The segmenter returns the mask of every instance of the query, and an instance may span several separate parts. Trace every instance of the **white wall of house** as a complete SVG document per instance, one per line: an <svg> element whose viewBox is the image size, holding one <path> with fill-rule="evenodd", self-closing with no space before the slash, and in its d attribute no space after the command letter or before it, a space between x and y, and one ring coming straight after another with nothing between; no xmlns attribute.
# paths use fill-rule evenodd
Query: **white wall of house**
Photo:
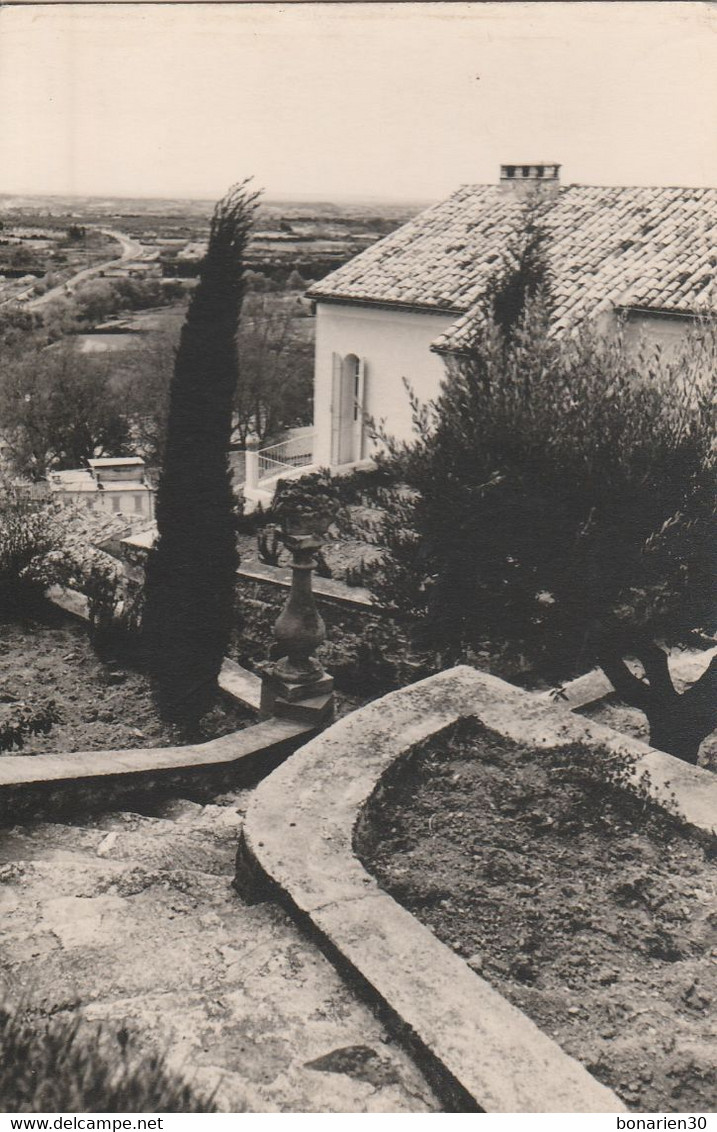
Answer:
<svg viewBox="0 0 717 1132"><path fill-rule="evenodd" d="M373 445L357 418L352 425L350 418L355 401L354 390L358 391L364 413L378 422L385 421L387 431L399 439L410 439L413 435L409 402L402 378L407 378L422 402L435 397L445 373L444 359L430 349L432 342L455 321L456 315L423 313L349 304L318 302L316 316L315 402L314 411L314 464L329 466L361 460L371 455ZM667 356L680 347L691 324L691 320L634 312L627 321L624 332L627 345L636 346L642 336L650 343L659 344ZM614 313L606 311L598 323L602 331L608 333L616 326ZM355 383L348 371L355 366ZM343 394L337 383L343 381ZM343 414L344 424L337 423Z"/></svg>
<svg viewBox="0 0 717 1132"><path fill-rule="evenodd" d="M134 518L140 517L150 519L154 517L154 492L145 485L139 484L131 487L126 486L115 490L110 489L90 491L86 490L73 491L71 487L54 492L53 497L61 503L71 505L101 514L120 514Z"/></svg>
<svg viewBox="0 0 717 1132"><path fill-rule="evenodd" d="M336 464L336 428L332 426L332 408L335 398L335 376L336 356L343 359L351 355L360 361L364 413L379 421L385 418L389 432L403 440L412 436L410 407L402 378L408 379L419 398L424 401L435 396L446 370L441 357L430 350L431 343L455 321L456 315L416 312L367 307L356 304L318 303L316 315L316 339L314 427L315 431L314 462L322 466ZM354 449L354 460L370 456L371 444L366 436L358 437Z"/></svg>
<svg viewBox="0 0 717 1132"><path fill-rule="evenodd" d="M691 328L694 324L693 319L682 317L672 317L665 315L650 315L642 312L630 315L625 323L624 334L626 345L637 348L643 339L649 345L659 345L667 357L678 352L685 342Z"/></svg>

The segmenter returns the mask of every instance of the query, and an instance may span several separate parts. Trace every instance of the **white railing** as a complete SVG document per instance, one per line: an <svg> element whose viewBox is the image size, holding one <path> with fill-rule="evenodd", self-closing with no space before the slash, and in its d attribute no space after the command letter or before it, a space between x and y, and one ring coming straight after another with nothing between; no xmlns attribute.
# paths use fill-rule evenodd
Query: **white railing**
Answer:
<svg viewBox="0 0 717 1132"><path fill-rule="evenodd" d="M313 461L313 450L314 432L306 432L260 450L247 449L245 453L245 481L248 488L257 488L262 481L274 479L284 473L292 472L299 468L311 465Z"/></svg>
<svg viewBox="0 0 717 1132"><path fill-rule="evenodd" d="M280 474L288 470L292 470L301 464L295 464L269 457L260 451L257 455L258 476L259 482Z"/></svg>
<svg viewBox="0 0 717 1132"><path fill-rule="evenodd" d="M311 431L290 437L282 442L263 448L259 452L260 461L263 457L272 462L276 462L294 467L298 467L312 463L315 432Z"/></svg>

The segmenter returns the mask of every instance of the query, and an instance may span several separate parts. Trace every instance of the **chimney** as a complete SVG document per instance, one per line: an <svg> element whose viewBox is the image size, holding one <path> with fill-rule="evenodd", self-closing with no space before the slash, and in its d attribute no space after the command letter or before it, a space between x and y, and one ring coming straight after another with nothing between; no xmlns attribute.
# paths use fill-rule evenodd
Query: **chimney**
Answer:
<svg viewBox="0 0 717 1132"><path fill-rule="evenodd" d="M559 164L541 162L529 164L501 164L500 169L500 186L503 191L517 192L523 195L537 191L553 194L558 192L560 184L559 172L561 167Z"/></svg>

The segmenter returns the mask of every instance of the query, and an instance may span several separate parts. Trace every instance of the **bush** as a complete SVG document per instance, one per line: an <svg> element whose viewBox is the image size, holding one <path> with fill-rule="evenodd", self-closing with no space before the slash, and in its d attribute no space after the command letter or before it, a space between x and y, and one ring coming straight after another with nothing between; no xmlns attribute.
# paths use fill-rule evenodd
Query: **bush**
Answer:
<svg viewBox="0 0 717 1132"><path fill-rule="evenodd" d="M144 660L142 644L142 634L144 607L144 585L123 575L112 563L93 562L79 579L78 587L87 596L91 638L94 648L100 655L117 657L126 663L138 663Z"/></svg>
<svg viewBox="0 0 717 1132"><path fill-rule="evenodd" d="M657 351L628 352L619 337L602 338L588 325L572 336L554 337L546 308L535 300L508 337L488 318L470 359L450 371L435 405L413 407L418 437L414 445L394 446L389 460L413 491L394 494L394 505L387 510L380 541L388 549L371 582L378 596L418 618L431 644L457 653L467 645L530 658L548 679L558 679L599 663L621 696L647 713L653 745L695 762L701 739L717 724L717 664L683 696L672 687L663 646L684 644L694 630L713 628L715 335L712 325L699 326L683 352L668 361ZM636 655L646 671L645 682L632 677L623 660Z"/></svg>
<svg viewBox="0 0 717 1132"><path fill-rule="evenodd" d="M57 507L53 503L33 502L21 487L7 480L0 479L0 617L23 615L40 598L47 587L63 580L66 566L62 551L64 540Z"/></svg>
<svg viewBox="0 0 717 1132"><path fill-rule="evenodd" d="M48 734L55 723L60 721L61 717L54 701L50 701L34 708L29 708L23 704L13 704L9 710L9 714L0 720L0 752L10 751L14 749L21 750L24 746L25 739L33 735Z"/></svg>
<svg viewBox="0 0 717 1132"><path fill-rule="evenodd" d="M26 1008L6 1004L0 1007L0 1106L4 1112L50 1112L71 1113L104 1112L215 1112L213 1103L194 1094L190 1086L169 1070L164 1056L137 1052L127 1031L122 1027L115 1029L87 1024L76 1011L69 1017L37 1018Z"/></svg>
<svg viewBox="0 0 717 1132"><path fill-rule="evenodd" d="M321 471L296 478L280 480L277 486L269 513L269 518L282 524L289 520L296 522L306 521L311 522L321 517L335 518L339 509L339 502L333 479L327 471Z"/></svg>
<svg viewBox="0 0 717 1132"><path fill-rule="evenodd" d="M357 611L347 611L322 600L319 610L327 628L327 639L318 651L318 657L335 681L338 690L352 696L367 698L383 694L428 675L438 669L433 657L414 652L405 626L394 620ZM268 585L252 586L240 581L237 588L235 633L230 652L243 666L252 668L268 659L272 646L274 625L286 601L287 595Z"/></svg>

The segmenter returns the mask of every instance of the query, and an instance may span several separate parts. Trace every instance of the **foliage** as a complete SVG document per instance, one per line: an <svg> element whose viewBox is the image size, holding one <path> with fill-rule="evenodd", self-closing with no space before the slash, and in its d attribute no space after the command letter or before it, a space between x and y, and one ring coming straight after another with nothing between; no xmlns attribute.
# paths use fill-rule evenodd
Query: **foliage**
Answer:
<svg viewBox="0 0 717 1132"><path fill-rule="evenodd" d="M176 350L176 342L174 336L168 332L149 335L141 341L135 349L128 351L122 367L122 393L126 414L129 420L133 445L150 466L160 466L166 440L166 433L169 410L169 395Z"/></svg>
<svg viewBox="0 0 717 1132"><path fill-rule="evenodd" d="M30 310L22 304L6 302L0 309L0 349L3 363L6 363L8 352L15 350L26 342L28 337L37 332L43 322L39 313Z"/></svg>
<svg viewBox="0 0 717 1132"><path fill-rule="evenodd" d="M470 359L452 368L434 405L413 407L418 437L413 445L392 445L390 460L412 490L396 493L381 532L388 551L372 582L377 594L419 617L428 641L450 651L471 643L526 656L552 679L599 661L620 693L647 710L653 743L695 761L697 748L684 712L677 721L685 742L655 723L667 700L673 717L699 698L702 717L705 685L688 699L676 695L654 643L680 644L697 628L710 629L715 615L710 586L714 562L714 443L715 335L713 326L699 326L683 350L670 360L655 350L628 351L620 336L602 339L590 325L560 339L552 333L548 309L540 297L530 303L508 339L489 317ZM626 679L622 656L637 655L645 666L654 702L649 704Z"/></svg>
<svg viewBox="0 0 717 1132"><path fill-rule="evenodd" d="M334 483L328 471L323 470L293 479L281 479L277 486L269 513L270 518L275 518L281 523L288 519L298 520L315 518L319 516L329 516L333 519L336 515L340 506Z"/></svg>
<svg viewBox="0 0 717 1132"><path fill-rule="evenodd" d="M72 298L79 321L93 325L102 322L111 316L124 312L164 306L178 298L184 292L181 283L167 284L155 278L139 279L128 277L108 279L93 279L77 287Z"/></svg>
<svg viewBox="0 0 717 1132"><path fill-rule="evenodd" d="M265 292L278 289L271 279L264 272L247 269L246 274L246 287L247 293L254 292Z"/></svg>
<svg viewBox="0 0 717 1132"><path fill-rule="evenodd" d="M0 1070L0 1105L5 1112L61 1112L65 1113L110 1112L216 1112L212 1100L204 1100L170 1070L165 1056L139 1052L125 1027L112 1028L90 1025L75 1011L67 1017L39 1018L26 1007L7 1004L0 1006L0 1044L3 1054Z"/></svg>
<svg viewBox="0 0 717 1132"><path fill-rule="evenodd" d="M55 702L51 700L46 703L30 708L24 704L13 704L10 709L0 721L0 752L16 749L20 750L24 747L25 739L31 736L49 733L55 723L60 721L61 717Z"/></svg>
<svg viewBox="0 0 717 1132"><path fill-rule="evenodd" d="M21 614L36 601L48 586L63 581L65 568L63 551L64 539L62 525L57 507L51 503L32 501L23 486L0 478L0 617L15 616Z"/></svg>
<svg viewBox="0 0 717 1132"><path fill-rule="evenodd" d="M280 435L287 427L311 423L313 380L313 346L295 331L295 316L285 301L276 296L257 293L249 296L246 303L239 335L239 376L234 403L234 422L238 442L245 448L250 437L262 444Z"/></svg>
<svg viewBox="0 0 717 1132"><path fill-rule="evenodd" d="M285 284L285 288L290 291L304 291L307 286L307 282L298 271L294 269L290 273L287 278Z"/></svg>
<svg viewBox="0 0 717 1132"><path fill-rule="evenodd" d="M338 690L349 695L364 698L380 695L431 674L437 669L431 658L417 653L412 648L406 628L397 620L360 611L346 610L325 601L320 601L320 613L327 627L327 639L320 647L317 655L334 679ZM250 668L266 660L273 637L274 624L286 601L286 595L269 586L251 587L242 581L238 584L236 604L237 622L231 653L242 664Z"/></svg>
<svg viewBox="0 0 717 1132"><path fill-rule="evenodd" d="M435 659L414 650L405 627L398 621L385 617L362 614L359 618L336 617L328 638L319 651L320 660L334 678L338 689L355 696L366 698L382 695L433 674L436 670ZM322 609L322 614L326 620L326 609Z"/></svg>
<svg viewBox="0 0 717 1132"><path fill-rule="evenodd" d="M82 572L77 587L87 596L91 640L98 653L119 656L126 661L139 659L144 606L144 588L142 584L126 577L112 561L106 562L99 560L90 562Z"/></svg>
<svg viewBox="0 0 717 1132"><path fill-rule="evenodd" d="M279 529L274 525L270 525L261 530L257 531L257 550L260 561L268 565L274 566L278 566L282 550Z"/></svg>
<svg viewBox="0 0 717 1132"><path fill-rule="evenodd" d="M244 256L257 197L243 183L231 190L216 207L212 221L208 248L180 337L171 388L167 437L156 505L159 539L148 559L145 616L145 635L150 665L157 680L161 711L168 717L194 729L216 694L217 680L229 638L236 569L236 507L228 463L232 406L237 380L237 329L244 292Z"/></svg>
<svg viewBox="0 0 717 1132"><path fill-rule="evenodd" d="M367 587L372 580L374 575L373 571L369 570L366 562L363 557L356 565L346 567L343 578L344 583L349 587L362 588Z"/></svg>
<svg viewBox="0 0 717 1132"><path fill-rule="evenodd" d="M42 479L51 468L77 468L93 456L126 454L129 449L129 429L120 396L113 390L108 366L78 354L71 345L63 343L50 349L37 349L18 357L5 359L0 377L0 410L8 458L17 472L35 479Z"/></svg>
<svg viewBox="0 0 717 1132"><path fill-rule="evenodd" d="M343 505L358 504L370 505L385 502L384 489L396 487L399 477L397 471L390 463L383 462L374 468L358 468L349 473L333 476L332 481L337 498Z"/></svg>
<svg viewBox="0 0 717 1132"><path fill-rule="evenodd" d="M260 502L251 510L247 508L243 488L237 488L235 492L237 503L237 532L243 534L254 534L261 530L267 522L267 513Z"/></svg>
<svg viewBox="0 0 717 1132"><path fill-rule="evenodd" d="M548 244L545 221L552 202L529 199L523 211L520 228L508 239L501 266L488 282L481 301L484 317L493 321L507 345L519 326L529 303L539 298L549 311L551 304L551 290L548 263Z"/></svg>

